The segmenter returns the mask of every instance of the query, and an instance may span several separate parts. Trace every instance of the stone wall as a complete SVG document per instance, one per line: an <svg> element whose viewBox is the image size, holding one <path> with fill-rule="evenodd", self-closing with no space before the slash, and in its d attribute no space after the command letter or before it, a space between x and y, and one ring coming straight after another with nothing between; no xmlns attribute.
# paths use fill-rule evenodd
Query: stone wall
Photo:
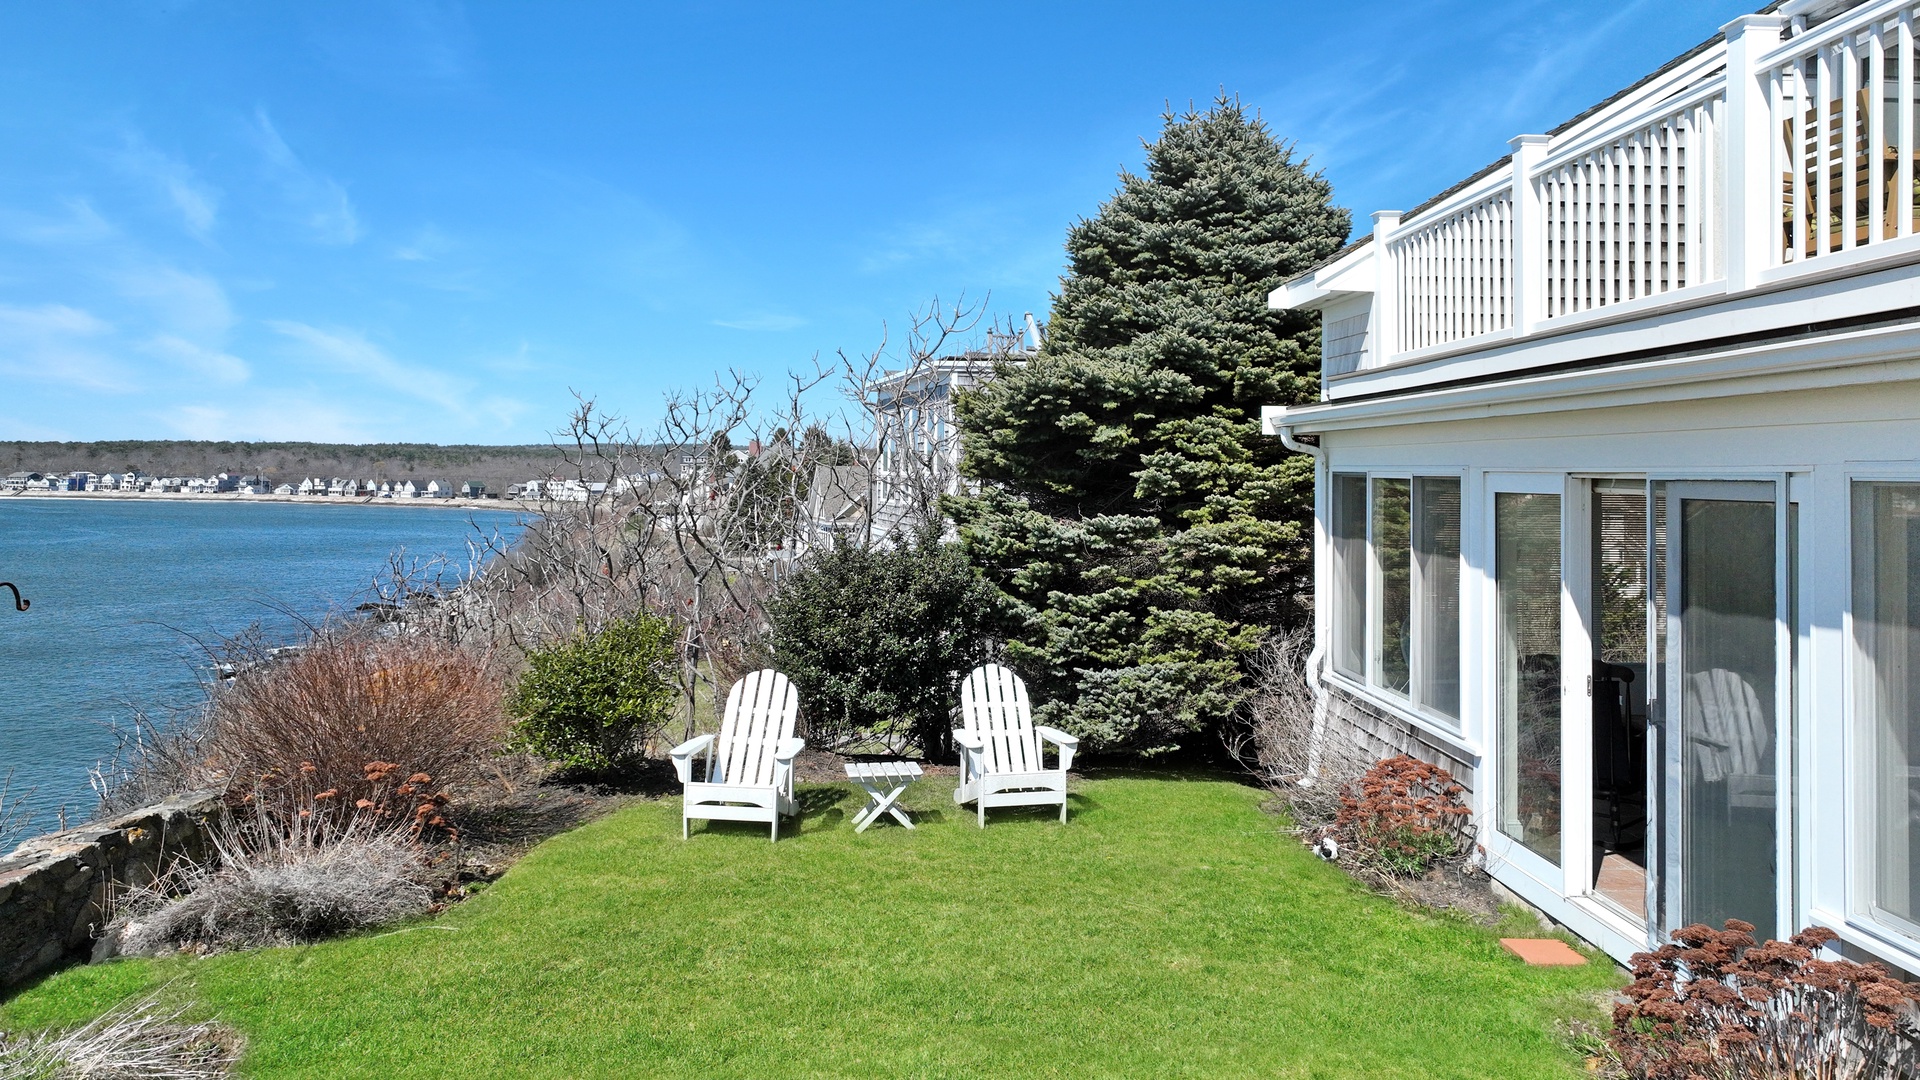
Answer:
<svg viewBox="0 0 1920 1080"><path fill-rule="evenodd" d="M0 860L0 992L11 990L71 959L86 960L115 890L131 885L147 885L182 859L202 862L211 857L208 823L222 811L221 792L212 791L179 796L117 818L31 839Z"/></svg>

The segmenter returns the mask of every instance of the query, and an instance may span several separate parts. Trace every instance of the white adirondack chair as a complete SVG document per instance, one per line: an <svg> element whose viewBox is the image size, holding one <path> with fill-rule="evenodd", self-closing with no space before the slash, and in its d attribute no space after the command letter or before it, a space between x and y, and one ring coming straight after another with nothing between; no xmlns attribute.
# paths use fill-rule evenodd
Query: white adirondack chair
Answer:
<svg viewBox="0 0 1920 1080"><path fill-rule="evenodd" d="M780 816L800 813L793 791L793 759L804 747L804 741L793 736L798 710L797 693L786 676L769 668L750 673L735 684L729 693L720 733L697 736L670 751L678 777L686 789L683 804L683 840L690 835L689 823L692 818L770 823L772 840L777 841ZM701 782L693 781L693 759L704 753L706 765Z"/></svg>
<svg viewBox="0 0 1920 1080"><path fill-rule="evenodd" d="M972 670L961 686L960 727L952 733L960 752L960 783L955 793L956 804L976 803L979 826L984 827L988 807L1059 804L1061 822L1067 821L1066 777L1079 740L1055 728L1033 725L1026 686L1016 673L995 663ZM1056 768L1047 768L1042 759L1041 739L1058 747Z"/></svg>

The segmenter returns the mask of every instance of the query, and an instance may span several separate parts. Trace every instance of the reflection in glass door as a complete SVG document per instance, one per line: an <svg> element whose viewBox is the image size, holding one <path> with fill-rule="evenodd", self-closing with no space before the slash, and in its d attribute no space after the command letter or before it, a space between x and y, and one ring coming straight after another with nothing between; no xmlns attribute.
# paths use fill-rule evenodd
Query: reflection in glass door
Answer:
<svg viewBox="0 0 1920 1080"><path fill-rule="evenodd" d="M1497 815L1501 831L1556 866L1561 863L1561 684L1561 495L1544 493L1495 492L1495 570L1499 633L1498 677L1500 766Z"/></svg>
<svg viewBox="0 0 1920 1080"><path fill-rule="evenodd" d="M1678 725L1666 741L1669 801L1664 858L1669 921L1672 926L1700 922L1717 927L1731 917L1754 924L1765 937L1777 932L1778 845L1776 775L1779 622L1778 555L1775 485L1769 482L1673 482L1665 485L1667 615L1667 717Z"/></svg>

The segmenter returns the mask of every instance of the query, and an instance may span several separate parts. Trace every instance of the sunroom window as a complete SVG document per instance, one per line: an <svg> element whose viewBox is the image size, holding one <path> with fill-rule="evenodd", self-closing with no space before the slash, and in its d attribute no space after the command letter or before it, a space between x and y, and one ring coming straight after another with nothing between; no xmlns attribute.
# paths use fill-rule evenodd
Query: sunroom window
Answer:
<svg viewBox="0 0 1920 1080"><path fill-rule="evenodd" d="M1453 722L1459 714L1461 538L1461 481L1456 477L1369 478L1359 474L1334 475L1330 530L1333 549L1331 655L1335 670L1402 698L1422 711Z"/></svg>
<svg viewBox="0 0 1920 1080"><path fill-rule="evenodd" d="M1332 486L1332 640L1330 644L1331 660L1335 670L1357 679L1365 679L1365 662L1367 575L1367 477L1362 474L1335 474Z"/></svg>
<svg viewBox="0 0 1920 1080"><path fill-rule="evenodd" d="M1856 483L1854 487L1853 623L1860 654L1856 681L1869 803L1863 816L1870 824L1870 902L1876 916L1889 917L1909 932L1920 930L1920 483Z"/></svg>

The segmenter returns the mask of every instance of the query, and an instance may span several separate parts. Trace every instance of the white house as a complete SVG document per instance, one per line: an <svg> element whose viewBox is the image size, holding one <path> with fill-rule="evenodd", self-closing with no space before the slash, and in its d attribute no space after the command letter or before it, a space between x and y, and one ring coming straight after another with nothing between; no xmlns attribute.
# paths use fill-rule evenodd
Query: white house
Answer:
<svg viewBox="0 0 1920 1080"><path fill-rule="evenodd" d="M451 497L452 493L451 485L443 485L439 480L431 480L427 485L423 493L424 497L438 499Z"/></svg>
<svg viewBox="0 0 1920 1080"><path fill-rule="evenodd" d="M889 373L868 385L876 425L873 530L881 536L927 516L940 495L960 493L965 485L959 471L962 446L954 409L955 395L992 379L996 362L1022 363L1041 347L1043 330L1031 313L1025 314L1025 332L989 332L986 346L953 356L931 359L906 370Z"/></svg>
<svg viewBox="0 0 1920 1080"><path fill-rule="evenodd" d="M1514 138L1509 156L1412 210L1375 213L1372 234L1270 295L1272 307L1319 310L1323 328L1323 400L1267 413L1267 430L1317 458L1315 683L1332 729L1444 763L1468 784L1491 870L1502 883L1620 958L1688 923L1740 918L1777 937L1815 923L1838 931L1845 948L1920 973L1920 71L1914 2L1791 1L1729 23L1719 36L1555 131Z"/></svg>

